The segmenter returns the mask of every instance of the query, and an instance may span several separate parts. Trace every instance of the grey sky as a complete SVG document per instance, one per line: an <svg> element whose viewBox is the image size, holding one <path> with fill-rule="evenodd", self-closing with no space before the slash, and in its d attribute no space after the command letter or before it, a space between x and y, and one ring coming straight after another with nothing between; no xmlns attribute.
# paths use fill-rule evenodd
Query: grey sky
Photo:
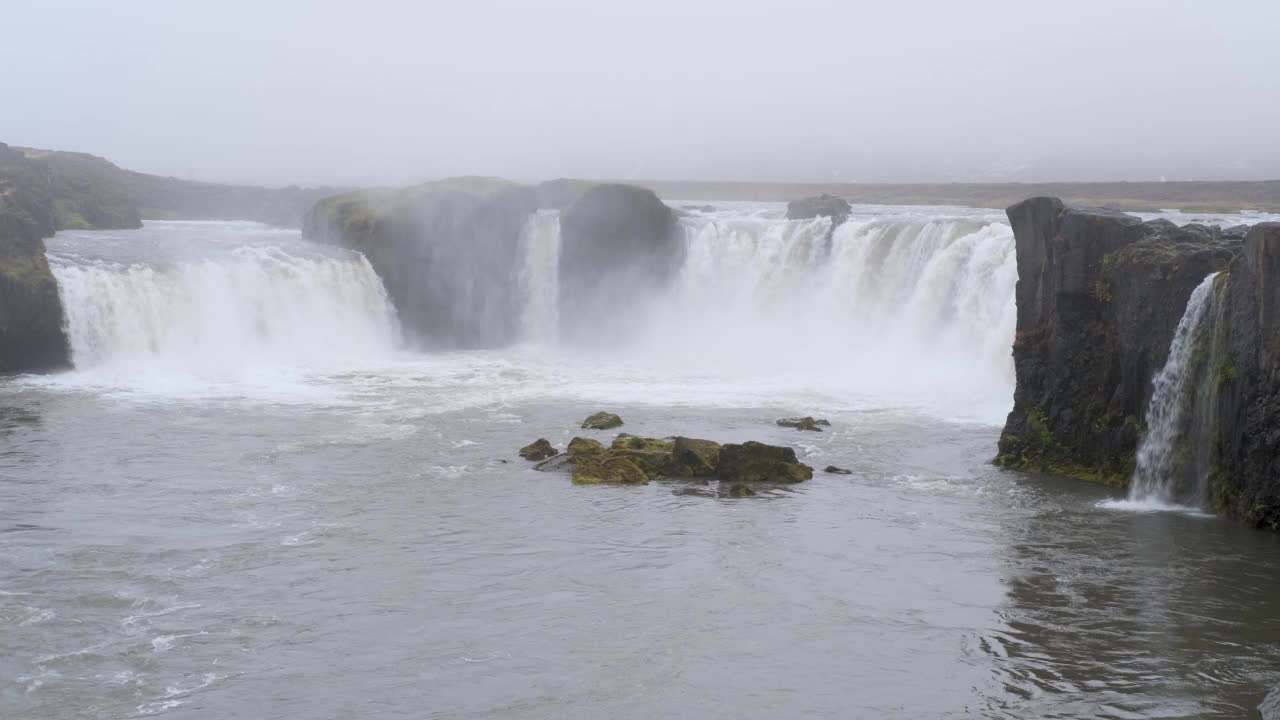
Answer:
<svg viewBox="0 0 1280 720"><path fill-rule="evenodd" d="M3 22L0 142L94 152L133 169L195 178L266 183L395 183L458 174L493 174L528 180L561 176L768 180L915 181L1035 179L1280 178L1280 42L1280 3L1275 0L1124 0L1044 3L1027 0L837 2L724 0L331 2L294 0L128 1L1 0Z"/></svg>

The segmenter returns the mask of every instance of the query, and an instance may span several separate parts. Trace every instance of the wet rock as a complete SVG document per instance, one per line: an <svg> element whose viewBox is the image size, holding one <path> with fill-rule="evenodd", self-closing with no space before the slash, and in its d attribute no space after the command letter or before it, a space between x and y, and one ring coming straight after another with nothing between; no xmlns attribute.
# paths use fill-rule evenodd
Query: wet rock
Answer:
<svg viewBox="0 0 1280 720"><path fill-rule="evenodd" d="M520 449L518 453L520 457L533 461L537 461L544 460L559 454L559 451L552 446L548 440L541 438L532 443Z"/></svg>
<svg viewBox="0 0 1280 720"><path fill-rule="evenodd" d="M574 484L616 484L639 485L649 483L649 476L645 471L629 458L616 456L607 456L602 458L592 457L575 460L572 472L572 480Z"/></svg>
<svg viewBox="0 0 1280 720"><path fill-rule="evenodd" d="M678 437L674 441L671 452L671 467L670 476L675 477L709 477L717 474L721 444L708 440Z"/></svg>
<svg viewBox="0 0 1280 720"><path fill-rule="evenodd" d="M777 420L776 424L783 427L787 427L803 430L822 432L821 426L830 426L830 422L824 419L816 419L810 416L800 417L785 418Z"/></svg>
<svg viewBox="0 0 1280 720"><path fill-rule="evenodd" d="M634 329L633 323L618 322L619 307L642 316L644 307L677 275L684 258L684 238L677 225L675 213L650 190L621 184L602 184L588 188L560 214L561 248L558 264L559 328L562 340L579 345L607 345L625 339Z"/></svg>
<svg viewBox="0 0 1280 720"><path fill-rule="evenodd" d="M832 218L832 227L836 226L844 222L851 213L852 209L850 203L843 199L829 194L823 194L818 196L805 198L789 202L787 208L787 218L792 220L805 219L812 219L823 216Z"/></svg>
<svg viewBox="0 0 1280 720"><path fill-rule="evenodd" d="M579 437L575 437L568 443L566 454L574 461L586 458L594 458L603 457L606 451L602 444L594 439Z"/></svg>
<svg viewBox="0 0 1280 720"><path fill-rule="evenodd" d="M581 426L583 429L604 430L612 429L624 425L623 420L616 414L605 412L598 412L585 419Z"/></svg>
<svg viewBox="0 0 1280 720"><path fill-rule="evenodd" d="M824 468L824 472L832 474L849 475L853 474L851 470L832 465L830 465Z"/></svg>
<svg viewBox="0 0 1280 720"><path fill-rule="evenodd" d="M622 433L615 437L610 447L615 450L640 450L669 453L673 446L673 441L669 439L648 438Z"/></svg>
<svg viewBox="0 0 1280 720"><path fill-rule="evenodd" d="M751 497L757 494L750 485L742 483L735 483L722 492L729 497L739 498L744 497Z"/></svg>
<svg viewBox="0 0 1280 720"><path fill-rule="evenodd" d="M318 202L306 217L304 236L362 252L383 283L407 338L414 345L431 348L477 348L509 346L519 335L521 313L526 301L520 279L525 266L520 239L527 220L538 208L537 190L495 178L458 177L396 190L367 190L334 195Z"/></svg>
<svg viewBox="0 0 1280 720"><path fill-rule="evenodd" d="M640 437L621 433L613 441L607 453L608 457L617 457L629 459L642 469L652 478L670 475L673 442L669 440Z"/></svg>
<svg viewBox="0 0 1280 720"><path fill-rule="evenodd" d="M570 470L574 462L573 456L568 453L562 453L534 465L533 469L542 472L560 472Z"/></svg>
<svg viewBox="0 0 1280 720"><path fill-rule="evenodd" d="M799 463L793 449L785 446L774 446L752 441L741 444L728 444L721 446L719 456L718 476L722 482L741 483L761 482L772 483L795 483L812 479L812 467Z"/></svg>

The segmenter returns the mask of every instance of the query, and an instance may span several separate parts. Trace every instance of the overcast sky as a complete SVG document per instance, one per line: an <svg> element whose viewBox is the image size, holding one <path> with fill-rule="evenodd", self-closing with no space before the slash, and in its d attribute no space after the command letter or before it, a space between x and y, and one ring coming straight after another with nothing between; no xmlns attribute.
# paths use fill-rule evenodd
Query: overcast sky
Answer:
<svg viewBox="0 0 1280 720"><path fill-rule="evenodd" d="M304 0L106 1L4 0L0 46L0 142L93 152L133 169L192 178L263 183L398 183L459 174L501 175L526 180L556 177L849 181L1280 178L1280 0L937 1L569 0L343 1Z"/></svg>

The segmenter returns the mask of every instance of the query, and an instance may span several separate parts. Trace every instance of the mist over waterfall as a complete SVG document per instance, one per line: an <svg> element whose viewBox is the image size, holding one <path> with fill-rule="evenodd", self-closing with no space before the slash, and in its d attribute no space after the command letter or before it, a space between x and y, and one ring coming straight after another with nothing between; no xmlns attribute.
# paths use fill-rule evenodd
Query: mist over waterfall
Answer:
<svg viewBox="0 0 1280 720"><path fill-rule="evenodd" d="M216 375L251 365L312 367L379 357L391 351L399 342L395 316L379 279L362 256L344 251L319 252L301 243L250 237L251 242L231 247L210 246L193 237L185 248L189 256L167 257L162 252L145 262L135 258L90 257L77 252L77 237L60 238L49 255L64 307L67 334L76 368L166 369Z"/></svg>
<svg viewBox="0 0 1280 720"><path fill-rule="evenodd" d="M1208 420L1211 399L1200 392L1217 386L1203 377L1205 368L1211 365L1209 321L1213 318L1216 273L1205 278L1192 293L1176 330L1165 365L1153 380L1153 391L1145 416L1147 429L1137 448L1135 470L1130 489L1129 500L1136 503L1203 505L1207 494L1207 467L1197 459L1206 455L1207 429L1203 420Z"/></svg>
<svg viewBox="0 0 1280 720"><path fill-rule="evenodd" d="M683 314L692 315L700 332L682 339L694 344L706 329L717 347L741 349L756 361L796 363L804 352L804 362L834 361L837 366L880 370L925 368L935 379L956 370L956 381L1011 387L1012 369L1009 349L1013 335L1016 270L1012 233L1006 224L980 218L923 218L906 217L847 222L836 228L828 246L829 219L794 221L684 221L690 252L672 303ZM881 378L909 385L913 379L904 371L897 378Z"/></svg>
<svg viewBox="0 0 1280 720"><path fill-rule="evenodd" d="M1010 349L1016 317L1013 294L1017 278L1013 234L1001 215L961 209L867 208L832 231L830 219L785 220L776 208L750 205L684 215L677 223L684 243L684 259L670 286L654 289L654 296L611 311L609 333L626 333L597 354L609 354L669 373L704 373L720 380L739 377L745 385L811 386L817 375L830 390L858 395L892 393L909 404L918 401L999 422L1007 411L1013 385ZM544 213L530 219L523 234L526 339L545 345L557 344L556 276L559 228L554 214Z"/></svg>

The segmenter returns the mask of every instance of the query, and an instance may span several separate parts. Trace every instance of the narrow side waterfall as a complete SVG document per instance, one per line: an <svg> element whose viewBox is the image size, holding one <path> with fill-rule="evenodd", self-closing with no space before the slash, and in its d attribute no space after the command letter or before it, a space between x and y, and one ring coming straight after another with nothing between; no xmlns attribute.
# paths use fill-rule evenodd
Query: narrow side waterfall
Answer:
<svg viewBox="0 0 1280 720"><path fill-rule="evenodd" d="M135 370L156 367L200 374L219 373L248 364L314 366L384 354L396 346L398 334L395 317L379 279L363 257L352 253L336 256L294 254L278 247L247 245L206 257L163 264L124 263L50 255L63 305L74 364L78 370L111 367Z"/></svg>
<svg viewBox="0 0 1280 720"><path fill-rule="evenodd" d="M522 341L549 344L554 343L557 336L559 317L558 269L560 248L560 231L559 214L555 211L538 211L525 225L521 234L521 246L526 258L520 280L526 301L521 324Z"/></svg>
<svg viewBox="0 0 1280 720"><path fill-rule="evenodd" d="M1208 363L1205 347L1209 335L1206 320L1212 317L1216 273L1207 277L1193 292L1175 332L1166 363L1153 381L1154 388L1146 413L1146 431L1137 448L1135 469L1128 499L1135 503L1203 505L1207 491L1207 470L1194 460L1197 445L1203 444L1205 431L1195 420L1198 375ZM1199 408L1205 414L1210 408ZM1192 432L1198 426L1201 432Z"/></svg>

